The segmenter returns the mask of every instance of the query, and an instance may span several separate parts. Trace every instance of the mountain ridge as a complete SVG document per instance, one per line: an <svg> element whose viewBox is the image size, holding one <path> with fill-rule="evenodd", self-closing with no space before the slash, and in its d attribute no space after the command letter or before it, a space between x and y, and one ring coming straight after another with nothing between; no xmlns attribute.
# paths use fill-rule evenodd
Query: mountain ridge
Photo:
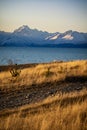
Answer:
<svg viewBox="0 0 87 130"><path fill-rule="evenodd" d="M69 30L63 33L58 32L52 33L46 32L48 31L43 31L36 29L32 29L26 25L24 25L22 26L17 29L16 29L12 32L8 32L0 31L0 46L21 46L19 47L24 46L36 46L34 47L38 46L42 47L46 46L53 47L87 47L87 33L80 32Z"/></svg>

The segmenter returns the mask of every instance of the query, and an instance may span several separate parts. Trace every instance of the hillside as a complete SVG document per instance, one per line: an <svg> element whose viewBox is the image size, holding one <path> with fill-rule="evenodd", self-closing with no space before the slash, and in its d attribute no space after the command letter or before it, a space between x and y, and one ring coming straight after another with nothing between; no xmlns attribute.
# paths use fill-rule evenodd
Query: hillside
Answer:
<svg viewBox="0 0 87 130"><path fill-rule="evenodd" d="M80 61L76 61L62 62L62 61L40 64L15 65L13 66L1 66L0 68L1 72L0 73L0 96L1 94L0 101L0 130L20 130L18 129L25 130L61 130L86 130L87 128L87 104L86 106L87 100L87 60L82 60ZM14 69L21 70L20 76L16 77L12 77L10 70L14 68Z"/></svg>
<svg viewBox="0 0 87 130"><path fill-rule="evenodd" d="M58 32L52 33L48 33L50 32L43 31L36 29L32 29L27 26L28 25L24 25L20 27L19 28L14 30L13 32L9 33L2 31L0 31L0 46L14 46L19 47L17 46L23 47L27 46L32 47L30 46L35 47L39 46L42 47L87 47L87 33L80 32L69 30L63 33Z"/></svg>

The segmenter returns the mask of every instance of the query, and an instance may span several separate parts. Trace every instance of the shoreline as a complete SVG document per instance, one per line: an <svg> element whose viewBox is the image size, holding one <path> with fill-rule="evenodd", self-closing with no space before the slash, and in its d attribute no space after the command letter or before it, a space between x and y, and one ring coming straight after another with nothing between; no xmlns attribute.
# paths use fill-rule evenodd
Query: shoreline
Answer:
<svg viewBox="0 0 87 130"><path fill-rule="evenodd" d="M65 63L72 62L83 61L87 61L87 59L83 60L85 59L81 60L70 60L66 61L58 60L59 61L56 60L49 62L35 63L29 63L23 64L19 64L5 65L0 65L0 72L7 71L10 69L8 68L14 67L15 69L15 66L19 68L17 69L23 69L31 67L34 67L38 65L43 65L57 63Z"/></svg>

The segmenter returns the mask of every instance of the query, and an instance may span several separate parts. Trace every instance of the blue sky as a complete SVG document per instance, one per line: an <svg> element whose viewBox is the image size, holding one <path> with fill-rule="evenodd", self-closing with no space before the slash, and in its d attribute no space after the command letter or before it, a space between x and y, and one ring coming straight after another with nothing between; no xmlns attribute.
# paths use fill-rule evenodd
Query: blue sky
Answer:
<svg viewBox="0 0 87 130"><path fill-rule="evenodd" d="M87 11L87 0L0 0L0 30L8 31L12 31L17 28L23 25L27 25L31 28L36 28L40 30L52 32L63 32L67 30L76 30L82 32L87 32Z"/></svg>

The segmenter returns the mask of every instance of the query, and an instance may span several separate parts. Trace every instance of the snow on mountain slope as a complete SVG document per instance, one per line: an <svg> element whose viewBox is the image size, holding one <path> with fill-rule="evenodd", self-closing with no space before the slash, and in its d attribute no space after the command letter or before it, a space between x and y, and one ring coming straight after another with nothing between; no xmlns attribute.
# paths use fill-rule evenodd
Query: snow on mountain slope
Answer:
<svg viewBox="0 0 87 130"><path fill-rule="evenodd" d="M49 33L47 32L40 31L36 29L31 29L26 25L24 25L20 27L13 32L15 35L19 35L26 36L32 38L39 39L43 39L49 35Z"/></svg>
<svg viewBox="0 0 87 130"><path fill-rule="evenodd" d="M29 32L30 28L26 25L24 25L20 27L17 29L13 31L16 33L18 33L19 31L19 33L24 31L25 32Z"/></svg>
<svg viewBox="0 0 87 130"><path fill-rule="evenodd" d="M51 33L50 36L46 37L45 40L55 40L59 37L60 33L58 32L54 33Z"/></svg>
<svg viewBox="0 0 87 130"><path fill-rule="evenodd" d="M68 34L63 37L61 38L67 40L72 40L73 38L74 37L69 34Z"/></svg>
<svg viewBox="0 0 87 130"><path fill-rule="evenodd" d="M58 34L50 38L50 40L54 40L58 38L60 34Z"/></svg>
<svg viewBox="0 0 87 130"><path fill-rule="evenodd" d="M15 30L14 31L13 33L16 35L29 36L31 35L32 31L27 25L24 25Z"/></svg>
<svg viewBox="0 0 87 130"><path fill-rule="evenodd" d="M49 40L54 40L55 45L56 44L61 43L69 43L70 44L71 43L76 44L87 43L87 33L81 33L74 31L70 30L63 33L60 33L54 36L49 38Z"/></svg>
<svg viewBox="0 0 87 130"><path fill-rule="evenodd" d="M66 43L76 45L82 44L86 44L87 46L87 33L82 33L75 31L70 30L63 33L55 32L57 33L50 33L42 31L35 29L31 29L26 25L24 25L20 27L17 29L13 31L15 32L9 33L0 31L0 46L34 46L32 45L38 46L36 45L45 46L52 45L52 46L61 44L63 45L64 43L64 46L68 44Z"/></svg>

